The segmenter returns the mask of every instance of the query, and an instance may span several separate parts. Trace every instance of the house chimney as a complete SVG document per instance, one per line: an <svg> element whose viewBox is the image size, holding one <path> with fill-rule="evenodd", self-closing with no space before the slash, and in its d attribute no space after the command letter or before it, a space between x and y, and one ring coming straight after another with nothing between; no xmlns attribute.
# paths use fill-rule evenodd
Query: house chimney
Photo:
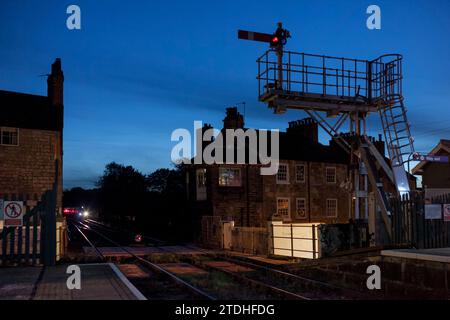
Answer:
<svg viewBox="0 0 450 320"><path fill-rule="evenodd" d="M318 141L318 125L316 121L315 121L311 118L305 118L305 119L289 122L289 126L287 130L288 135L289 134L293 134L301 136L310 140L313 142L317 143Z"/></svg>
<svg viewBox="0 0 450 320"><path fill-rule="evenodd" d="M63 107L63 87L64 77L63 72L61 68L61 59L57 57L55 61L51 67L51 73L48 77L47 81L48 87L48 97L50 101L52 106L59 107Z"/></svg>
<svg viewBox="0 0 450 320"><path fill-rule="evenodd" d="M224 123L224 129L243 129L244 127L244 119L242 115L238 112L237 107L231 107L226 109L226 116L223 121Z"/></svg>
<svg viewBox="0 0 450 320"><path fill-rule="evenodd" d="M379 134L378 139L378 141L374 141L374 145L380 153L381 155L385 156L385 144L383 140L382 141L382 136L383 135Z"/></svg>

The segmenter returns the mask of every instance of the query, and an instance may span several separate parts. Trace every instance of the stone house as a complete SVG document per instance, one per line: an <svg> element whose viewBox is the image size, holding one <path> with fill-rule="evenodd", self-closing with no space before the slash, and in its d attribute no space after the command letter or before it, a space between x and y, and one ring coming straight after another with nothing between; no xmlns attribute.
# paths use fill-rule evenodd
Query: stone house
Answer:
<svg viewBox="0 0 450 320"><path fill-rule="evenodd" d="M51 72L47 80L48 88L46 96L6 91L0 90L0 195L6 195L11 194L36 196L40 198L45 191L52 189L53 182L57 181L57 207L61 213L62 199L62 168L63 146L62 138L63 130L63 84L64 78L59 58L52 65Z"/></svg>
<svg viewBox="0 0 450 320"><path fill-rule="evenodd" d="M231 165L227 164L207 165L203 164L191 165L187 171L188 196L192 212L199 220L201 216L218 216L223 221L234 221L235 226L250 227L267 227L268 220L278 220L295 223L347 223L354 218L351 184L348 180L348 174L350 167L350 157L332 139L328 145L321 144L318 140L318 125L311 118L290 122L286 132L280 132L280 163L277 175L260 175L260 165L250 164ZM244 128L244 117L234 108L228 108L223 130ZM384 149L383 141L375 141L377 147Z"/></svg>
<svg viewBox="0 0 450 320"><path fill-rule="evenodd" d="M46 96L0 90L0 199L22 201L27 211L35 207L47 191L52 191L56 182L56 226L55 234L46 232L47 236L42 242L49 246L50 258L58 260L64 255L67 245L66 228L65 221L62 216L62 191L63 145L63 115L64 111L63 94L63 86L64 78L60 59L56 59L47 78L47 92ZM43 229L49 230L38 226L36 230L31 230L33 235L28 239L25 234L25 230L22 230L22 244L34 238L40 244ZM54 236L56 251L52 249L53 240L47 240ZM0 216L0 229L3 229L3 220ZM16 242L14 250L19 250L19 246ZM37 248L39 254L41 249L38 243ZM52 257L55 252L57 257Z"/></svg>

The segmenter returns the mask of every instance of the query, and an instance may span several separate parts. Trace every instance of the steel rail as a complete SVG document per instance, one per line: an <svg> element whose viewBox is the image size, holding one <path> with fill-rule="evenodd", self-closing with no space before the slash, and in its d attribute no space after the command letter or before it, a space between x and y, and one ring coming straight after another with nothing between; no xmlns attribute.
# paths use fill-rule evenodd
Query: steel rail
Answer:
<svg viewBox="0 0 450 320"><path fill-rule="evenodd" d="M74 224L75 225L73 225L86 241L96 252L99 257L100 257L102 261L105 261L106 259L104 255L101 252L88 238L85 234L78 226Z"/></svg>
<svg viewBox="0 0 450 320"><path fill-rule="evenodd" d="M216 300L216 298L204 292L188 283L180 278L174 274L159 266L146 259L144 259L136 255L115 241L95 230L89 227L89 225L79 222L77 222L97 234L121 249L141 262L171 277L178 282L199 294L211 300ZM233 272L219 268L208 266L202 265L202 268L212 269L219 272L226 274L236 279L246 281L252 285L267 289L286 298L290 298L302 300L311 300L311 299L301 295L296 294L260 281L254 280ZM174 253L166 249L165 251L172 253Z"/></svg>
<svg viewBox="0 0 450 320"><path fill-rule="evenodd" d="M116 232L122 232L120 231L122 230L115 230L115 229L97 221L92 219L87 219L83 221L86 223L90 223L97 226L109 231ZM142 235L143 239L147 239L155 243L156 244L163 244L167 242L163 240L162 240L152 237L146 235ZM128 233L132 234L134 233L129 230L124 229L122 231Z"/></svg>
<svg viewBox="0 0 450 320"><path fill-rule="evenodd" d="M133 253L115 241L106 236L94 229L85 224L78 222L78 224L86 228L95 233L121 249L140 262L148 266L154 270L167 276L177 283L182 285L186 287L190 290L199 295L210 300L216 300L216 298L191 285L174 274L144 258L138 256Z"/></svg>
<svg viewBox="0 0 450 320"><path fill-rule="evenodd" d="M249 278L240 274L236 272L231 271L215 266L207 265L201 262L193 260L192 264L198 266L202 268L220 272L228 275L235 279L243 281L248 283L251 285L268 290L271 292L281 296L284 298L291 298L297 300L312 300L312 299L286 290L272 285L261 281Z"/></svg>
<svg viewBox="0 0 450 320"><path fill-rule="evenodd" d="M355 294L360 294L362 293L354 289L344 288L340 287L329 283L313 279L287 272L277 269L271 268L253 263L251 262L245 261L227 256L220 255L214 254L199 248L195 248L198 250L204 252L204 255L209 256L213 258L217 258L218 257L223 260L235 263L236 264L261 270L277 274L299 280L331 289L345 291Z"/></svg>

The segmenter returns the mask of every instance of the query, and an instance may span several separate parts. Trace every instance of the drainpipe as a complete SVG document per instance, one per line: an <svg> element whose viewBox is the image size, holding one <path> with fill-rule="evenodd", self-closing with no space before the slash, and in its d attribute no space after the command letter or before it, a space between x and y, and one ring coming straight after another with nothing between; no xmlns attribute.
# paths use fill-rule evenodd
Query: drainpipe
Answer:
<svg viewBox="0 0 450 320"><path fill-rule="evenodd" d="M247 227L250 227L250 214L249 194L249 166L247 163L246 168L246 197L247 215Z"/></svg>
<svg viewBox="0 0 450 320"><path fill-rule="evenodd" d="M311 190L310 179L310 163L308 160L307 165L307 183L308 201L308 212L309 222L310 224L312 220L311 217L311 195L310 188Z"/></svg>

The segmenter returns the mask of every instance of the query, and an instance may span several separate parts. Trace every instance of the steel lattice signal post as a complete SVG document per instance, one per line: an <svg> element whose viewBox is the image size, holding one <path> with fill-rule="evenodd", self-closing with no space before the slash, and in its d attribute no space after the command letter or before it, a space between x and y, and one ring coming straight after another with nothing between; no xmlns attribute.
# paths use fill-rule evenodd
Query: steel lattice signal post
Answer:
<svg viewBox="0 0 450 320"><path fill-rule="evenodd" d="M402 56L398 54L385 55L373 60L365 60L285 51L284 46L290 36L288 31L279 23L277 31L272 34L265 34L240 30L237 36L241 39L252 40L271 43L271 48L257 59L258 71L258 99L274 110L276 114L284 113L289 109L303 110L312 118L351 156L352 178L355 202L355 218L369 219L369 183L371 186L387 235L391 233L391 211L387 195L383 187L378 168L382 168L384 176L395 185L398 196L409 192L410 190L405 166L414 152L413 141L410 130L410 124L407 119L402 92ZM384 157L375 147L367 135L366 117L372 113L379 113L390 160L389 164ZM347 121L349 134L343 134L340 130Z"/></svg>

